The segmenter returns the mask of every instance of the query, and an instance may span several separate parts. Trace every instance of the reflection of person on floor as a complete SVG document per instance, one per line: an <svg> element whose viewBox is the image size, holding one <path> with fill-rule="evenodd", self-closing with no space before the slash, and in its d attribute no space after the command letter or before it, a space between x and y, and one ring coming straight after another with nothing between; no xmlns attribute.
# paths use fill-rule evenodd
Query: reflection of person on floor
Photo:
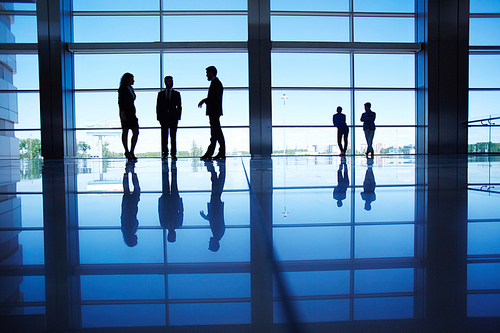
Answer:
<svg viewBox="0 0 500 333"><path fill-rule="evenodd" d="M343 204L342 200L346 199L346 192L349 185L349 181L348 172L346 161L343 157L341 163L337 172L337 177L338 185L334 188L333 193L333 198L338 201L337 202L337 206L341 208Z"/></svg>
<svg viewBox="0 0 500 333"><path fill-rule="evenodd" d="M211 174L211 179L212 185L210 201L207 205L208 214L205 214L204 211L200 211L200 214L204 219L209 221L213 237L210 237L209 246L209 250L215 252L219 250L220 246L220 241L225 232L224 211L224 204L221 200L221 196L224 186L226 173L225 168L225 161L221 160L218 161L219 171L218 177L213 164L210 160L205 162L207 169Z"/></svg>
<svg viewBox="0 0 500 333"><path fill-rule="evenodd" d="M373 165L373 159L367 159L368 165L365 175L365 178L363 184L363 192L361 192L361 196L365 203L364 209L368 211L371 210L371 203L376 200L375 189L376 185L372 167Z"/></svg>
<svg viewBox="0 0 500 333"><path fill-rule="evenodd" d="M136 246L138 242L136 233L138 226L137 214L138 212L138 204L140 200L140 188L137 175L134 170L134 164L127 163L126 167L126 171L123 176L123 191L121 221L121 229L123 234L124 242L130 247ZM129 172L132 176L133 192L130 191L129 180Z"/></svg>
<svg viewBox="0 0 500 333"><path fill-rule="evenodd" d="M160 223L162 227L168 230L167 240L170 242L175 242L176 238L176 229L182 226L183 222L183 215L184 211L182 198L179 195L177 181L177 169L175 160L172 160L172 178L170 184L169 177L169 171L168 162L164 162L162 166L162 195L158 200L158 211Z"/></svg>

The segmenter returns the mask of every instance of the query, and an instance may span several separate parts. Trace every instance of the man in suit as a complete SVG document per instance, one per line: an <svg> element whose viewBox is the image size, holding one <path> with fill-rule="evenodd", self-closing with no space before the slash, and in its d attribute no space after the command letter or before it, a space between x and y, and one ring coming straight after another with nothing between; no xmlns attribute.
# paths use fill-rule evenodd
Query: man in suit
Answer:
<svg viewBox="0 0 500 333"><path fill-rule="evenodd" d="M206 114L209 118L211 136L209 145L204 155L199 158L209 160L212 159L219 159L223 160L226 158L225 151L225 141L220 122L220 116L222 116L222 106L223 86L221 82L217 77L217 70L215 66L210 66L206 68L207 81L211 81L207 97L199 102L198 107L201 108L203 104L206 104ZM219 144L219 151L217 155L212 157L215 149L217 141Z"/></svg>
<svg viewBox="0 0 500 333"><path fill-rule="evenodd" d="M168 139L169 133L171 140L171 156L173 160L177 160L176 153L176 135L178 122L181 118L181 96L179 92L173 89L173 76L166 76L164 80L166 89L162 90L158 93L156 109L157 115L157 119L161 125L161 137L162 159L165 160L168 156Z"/></svg>

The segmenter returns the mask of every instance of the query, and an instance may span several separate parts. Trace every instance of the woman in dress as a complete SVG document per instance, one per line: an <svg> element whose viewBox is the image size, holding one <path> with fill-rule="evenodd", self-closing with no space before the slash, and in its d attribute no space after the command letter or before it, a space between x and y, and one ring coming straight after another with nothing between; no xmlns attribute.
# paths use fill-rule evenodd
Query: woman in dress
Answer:
<svg viewBox="0 0 500 333"><path fill-rule="evenodd" d="M139 129L138 119L136 116L136 109L134 103L136 96L132 86L134 83L134 76L130 73L124 73L120 82L120 86L118 90L118 100L122 130L122 141L125 151L126 158L130 161L136 161L137 159L134 154L134 150L138 139ZM130 146L130 151L128 148L128 131L132 130L132 136Z"/></svg>

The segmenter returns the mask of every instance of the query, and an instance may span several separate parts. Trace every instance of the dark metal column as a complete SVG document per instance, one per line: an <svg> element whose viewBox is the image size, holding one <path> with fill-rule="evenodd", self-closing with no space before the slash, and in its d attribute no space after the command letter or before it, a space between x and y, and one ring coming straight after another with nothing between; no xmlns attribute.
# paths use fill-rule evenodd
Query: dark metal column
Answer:
<svg viewBox="0 0 500 333"><path fill-rule="evenodd" d="M419 0L417 7L419 15L418 19L417 32L418 41L424 41L424 51L417 57L418 79L417 125L429 127L425 128L420 128L417 132L418 153L441 154L448 154L467 153L467 128L464 124L468 118L468 80L469 0ZM427 138L423 136L427 129ZM422 143L425 147L419 147Z"/></svg>
<svg viewBox="0 0 500 333"><path fill-rule="evenodd" d="M37 5L39 70L40 86L41 138L42 144L42 154L45 159L57 159L76 155L76 141L74 129L75 125L73 89L74 85L73 74L73 57L66 47L66 43L72 41L72 21L71 16L72 0L38 0Z"/></svg>
<svg viewBox="0 0 500 333"><path fill-rule="evenodd" d="M249 107L250 113L249 117L250 133L250 152L252 156L257 154L268 155L272 155L272 120L271 97L271 51L270 28L270 0L248 0L248 46L249 68Z"/></svg>

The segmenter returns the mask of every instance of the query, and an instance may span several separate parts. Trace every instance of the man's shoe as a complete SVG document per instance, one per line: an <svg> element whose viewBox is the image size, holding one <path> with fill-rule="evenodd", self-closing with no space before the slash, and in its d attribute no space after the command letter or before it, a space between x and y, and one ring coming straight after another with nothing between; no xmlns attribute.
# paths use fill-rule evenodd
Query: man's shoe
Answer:
<svg viewBox="0 0 500 333"><path fill-rule="evenodd" d="M176 161L177 159L176 155L173 155L172 158L173 161Z"/></svg>
<svg viewBox="0 0 500 333"><path fill-rule="evenodd" d="M221 154L219 153L215 156L211 158L214 159L220 159L225 160L226 158L225 154Z"/></svg>
<svg viewBox="0 0 500 333"><path fill-rule="evenodd" d="M204 155L200 157L200 160L211 160L212 158L212 157L208 155Z"/></svg>

